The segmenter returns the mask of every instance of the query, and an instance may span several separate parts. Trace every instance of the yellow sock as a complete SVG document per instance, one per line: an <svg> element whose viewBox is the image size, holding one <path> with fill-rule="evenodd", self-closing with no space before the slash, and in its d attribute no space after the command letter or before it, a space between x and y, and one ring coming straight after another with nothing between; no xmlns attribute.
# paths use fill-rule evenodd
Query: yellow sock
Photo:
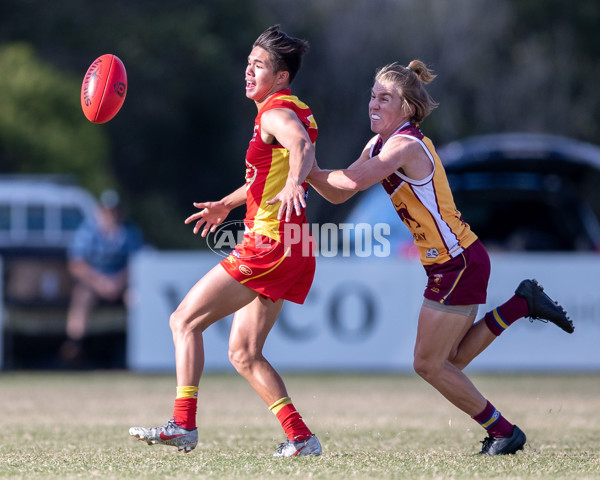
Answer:
<svg viewBox="0 0 600 480"><path fill-rule="evenodd" d="M276 416L289 440L299 441L309 438L312 434L295 408L291 401L290 397L284 397L272 404L269 408Z"/></svg>
<svg viewBox="0 0 600 480"><path fill-rule="evenodd" d="M198 387L192 386L177 386L177 393L174 405L173 415L172 417L177 424L187 429L192 429L196 428L196 416L198 396Z"/></svg>
<svg viewBox="0 0 600 480"><path fill-rule="evenodd" d="M198 387L190 386L177 386L176 389L176 398L197 398L199 389Z"/></svg>
<svg viewBox="0 0 600 480"><path fill-rule="evenodd" d="M276 415L285 405L288 405L292 403L290 398L291 397L287 396L278 400L269 407L269 410Z"/></svg>

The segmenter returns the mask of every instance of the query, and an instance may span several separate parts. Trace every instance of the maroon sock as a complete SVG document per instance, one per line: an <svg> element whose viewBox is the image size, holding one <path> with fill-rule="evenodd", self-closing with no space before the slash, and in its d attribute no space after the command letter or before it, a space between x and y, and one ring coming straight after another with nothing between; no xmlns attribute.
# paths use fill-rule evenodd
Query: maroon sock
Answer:
<svg viewBox="0 0 600 480"><path fill-rule="evenodd" d="M509 326L517 320L528 315L529 312L526 300L524 298L514 295L512 298L502 305L485 314L484 320L491 332L498 336Z"/></svg>
<svg viewBox="0 0 600 480"><path fill-rule="evenodd" d="M491 435L496 438L501 437L509 437L513 431L514 425L507 421L502 415L488 400L486 406L482 412L472 417L476 421Z"/></svg>

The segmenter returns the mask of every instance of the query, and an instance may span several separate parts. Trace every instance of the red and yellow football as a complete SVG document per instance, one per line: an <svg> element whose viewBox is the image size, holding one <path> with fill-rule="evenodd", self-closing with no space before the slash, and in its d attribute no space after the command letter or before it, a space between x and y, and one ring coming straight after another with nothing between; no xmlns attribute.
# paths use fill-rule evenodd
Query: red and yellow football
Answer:
<svg viewBox="0 0 600 480"><path fill-rule="evenodd" d="M116 56L112 54L104 54L96 59L89 67L83 80L81 92L81 103L84 114L89 121L99 124L105 123L112 119L120 110L124 102L127 91L127 76L123 62Z"/></svg>

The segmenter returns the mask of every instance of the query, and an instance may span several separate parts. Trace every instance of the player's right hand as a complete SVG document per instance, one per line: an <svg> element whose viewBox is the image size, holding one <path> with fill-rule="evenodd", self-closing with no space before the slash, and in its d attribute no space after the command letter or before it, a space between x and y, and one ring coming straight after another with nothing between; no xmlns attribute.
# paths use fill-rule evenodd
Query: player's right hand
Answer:
<svg viewBox="0 0 600 480"><path fill-rule="evenodd" d="M220 202L194 202L193 206L201 210L187 217L184 224L196 222L193 229L193 233L196 234L202 229L201 236L204 237L210 232L215 233L217 226L221 224L229 214L230 209Z"/></svg>

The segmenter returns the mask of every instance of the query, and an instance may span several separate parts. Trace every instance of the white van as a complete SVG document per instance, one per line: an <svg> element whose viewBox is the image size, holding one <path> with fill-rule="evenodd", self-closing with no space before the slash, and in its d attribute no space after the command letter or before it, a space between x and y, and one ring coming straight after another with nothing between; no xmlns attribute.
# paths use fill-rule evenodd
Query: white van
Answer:
<svg viewBox="0 0 600 480"><path fill-rule="evenodd" d="M0 250L32 248L51 249L55 248L64 249L69 243L72 235L84 219L93 217L97 204L96 200L90 192L78 186L66 183L58 178L54 180L50 177L18 176L0 176Z"/></svg>
<svg viewBox="0 0 600 480"><path fill-rule="evenodd" d="M93 219L97 206L96 198L88 191L70 182L65 177L8 175L0 177L0 255L3 259L4 271L4 300L6 304L65 303L68 299L71 286L71 280L66 268L66 250L75 231L85 219Z"/></svg>

